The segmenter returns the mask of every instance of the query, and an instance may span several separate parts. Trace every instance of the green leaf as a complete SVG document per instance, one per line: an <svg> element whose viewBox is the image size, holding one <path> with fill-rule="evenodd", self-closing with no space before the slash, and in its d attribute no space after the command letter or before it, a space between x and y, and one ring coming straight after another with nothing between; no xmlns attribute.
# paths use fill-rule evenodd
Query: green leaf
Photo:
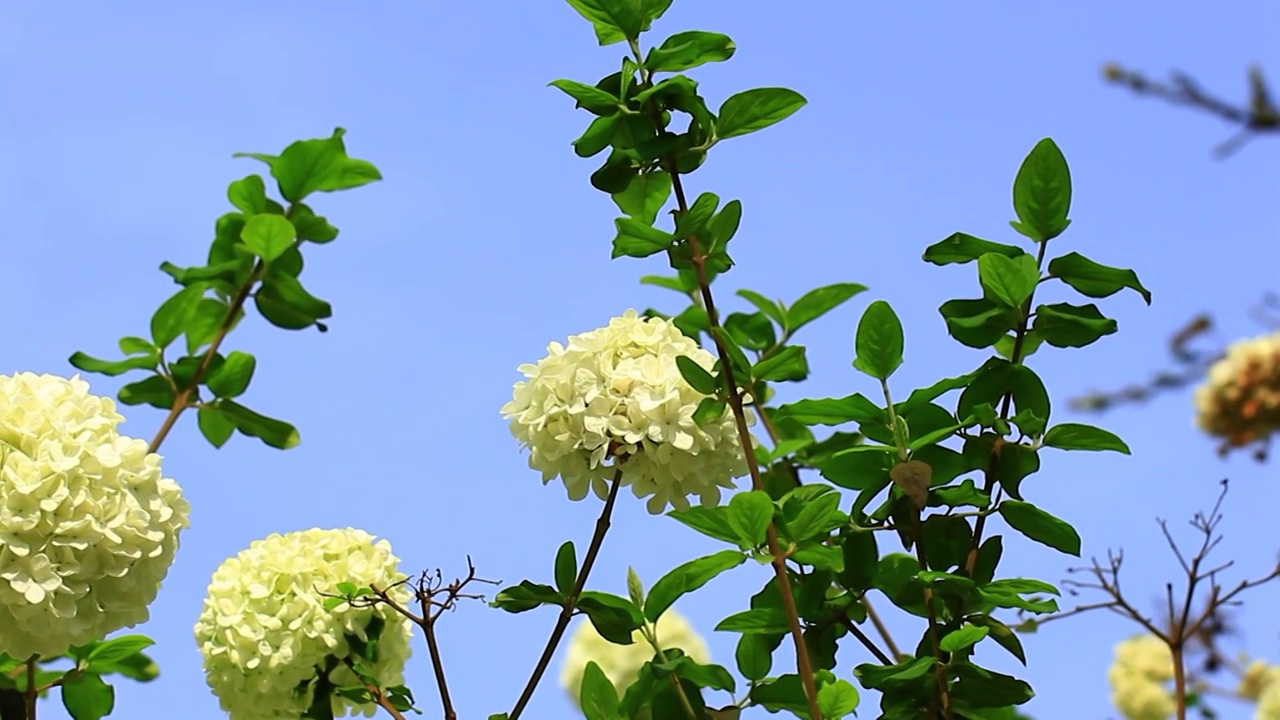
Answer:
<svg viewBox="0 0 1280 720"><path fill-rule="evenodd" d="M332 317L332 308L329 303L311 295L296 278L287 275L271 273L255 294L255 305L264 318L276 326L285 329L304 329L313 325L322 332L327 331L327 326L317 321Z"/></svg>
<svg viewBox="0 0 1280 720"><path fill-rule="evenodd" d="M136 356L117 361L109 361L98 359L81 352L74 353L69 359L70 364L80 370L112 376L117 376L134 369L155 369L159 362L159 356L158 351L148 356Z"/></svg>
<svg viewBox="0 0 1280 720"><path fill-rule="evenodd" d="M987 254L996 253L1011 258L1026 254L1024 250L1018 247L989 241L958 232L927 248L922 256L925 261L939 266L966 263L976 260Z"/></svg>
<svg viewBox="0 0 1280 720"><path fill-rule="evenodd" d="M549 86L558 88L577 101L576 108L581 108L600 115L611 115L617 113L620 103L619 98L608 92L597 87L566 79L559 79L549 83Z"/></svg>
<svg viewBox="0 0 1280 720"><path fill-rule="evenodd" d="M763 312L748 313L740 313L734 312L724 318L723 325L726 331L744 348L758 352L766 352L772 350L777 343L777 339L773 324Z"/></svg>
<svg viewBox="0 0 1280 720"><path fill-rule="evenodd" d="M277 157L256 153L236 153L233 157L250 157L266 163L271 169L271 174L277 181L281 195L291 203L298 203L314 192L332 192L358 187L383 178L378 170L369 162L351 158L347 155L343 138L346 131L340 127L335 129L331 137L297 141L291 144Z"/></svg>
<svg viewBox="0 0 1280 720"><path fill-rule="evenodd" d="M155 375L124 386L118 391L118 397L121 403L127 405L134 405L147 404L160 409L171 409L175 401L175 395L171 385L163 376Z"/></svg>
<svg viewBox="0 0 1280 720"><path fill-rule="evenodd" d="M651 19L661 15L661 10L647 18L644 9L648 7L661 5L663 11L670 0L662 4L632 0L566 0L574 9L596 27L597 36L602 46L625 39L634 40L638 38L641 32L647 30Z"/></svg>
<svg viewBox="0 0 1280 720"><path fill-rule="evenodd" d="M588 661L582 681L580 695L580 707L587 720L614 720L620 717L619 710L620 701L616 689L595 661Z"/></svg>
<svg viewBox="0 0 1280 720"><path fill-rule="evenodd" d="M296 237L296 232L292 224L283 216L271 214L263 214L250 217L241 232L241 237L247 248L267 263L275 260L291 247Z"/></svg>
<svg viewBox="0 0 1280 720"><path fill-rule="evenodd" d="M716 380L714 376L689 356L681 355L676 358L677 368L684 379L692 388L705 395L714 395L716 391Z"/></svg>
<svg viewBox="0 0 1280 720"><path fill-rule="evenodd" d="M719 204L719 197L713 193L703 192L686 212L677 215L676 226L672 237L677 240L683 240L691 236L703 234L704 229L712 219Z"/></svg>
<svg viewBox="0 0 1280 720"><path fill-rule="evenodd" d="M1035 289L1039 281L1039 272L1034 258L1025 254L1010 258L998 253L990 253L979 258L978 265L980 280L986 297L1007 308L1019 309Z"/></svg>
<svg viewBox="0 0 1280 720"><path fill-rule="evenodd" d="M959 629L951 632L944 636L940 642L940 647L944 652L954 653L972 646L988 635L990 631L988 627L972 625L964 625Z"/></svg>
<svg viewBox="0 0 1280 720"><path fill-rule="evenodd" d="M584 591L578 599L577 608L587 615L600 635L615 644L628 645L634 642L633 633L644 624L644 618L640 608L630 601L614 595L592 591Z"/></svg>
<svg viewBox="0 0 1280 720"><path fill-rule="evenodd" d="M1032 150L1022 164L1017 174L1013 189L1013 204L1018 220L1014 225L1015 229L1037 242L1047 241L1061 234L1069 224L1068 216L1072 193L1070 173L1066 160L1058 146L1050 138L1043 138Z"/></svg>
<svg viewBox="0 0 1280 720"><path fill-rule="evenodd" d="M184 333L187 339L187 348L188 354L194 355L202 348L211 342L227 318L229 307L225 301L206 297L200 300L186 323ZM237 320L244 315L242 309Z"/></svg>
<svg viewBox="0 0 1280 720"><path fill-rule="evenodd" d="M668 249L675 239L671 234L651 226L637 219L628 217L615 219L617 234L613 242L612 258L627 256L641 258L646 257Z"/></svg>
<svg viewBox="0 0 1280 720"><path fill-rule="evenodd" d="M559 605L565 601L565 597L553 587L524 580L517 585L505 588L498 593L490 604L492 607L499 608L511 613L521 613L543 605Z"/></svg>
<svg viewBox="0 0 1280 720"><path fill-rule="evenodd" d="M1009 525L1031 539L1070 555L1079 557L1081 548L1081 539L1072 526L1060 519L1029 503L1013 500L1004 500L997 509Z"/></svg>
<svg viewBox="0 0 1280 720"><path fill-rule="evenodd" d="M554 572L556 585L560 592L568 596L576 583L578 569L575 548L572 541L567 541L560 546L555 559Z"/></svg>
<svg viewBox="0 0 1280 720"><path fill-rule="evenodd" d="M843 398L807 399L783 405L778 410L779 414L807 425L840 425L851 421L861 423L885 423L885 411L859 392Z"/></svg>
<svg viewBox="0 0 1280 720"><path fill-rule="evenodd" d="M645 61L645 67L651 72L677 72L693 68L711 62L720 62L729 59L735 52L736 46L728 36L719 33L699 31L688 31L675 34L663 41L662 45L651 49Z"/></svg>
<svg viewBox="0 0 1280 720"><path fill-rule="evenodd" d="M296 428L288 423L261 415L231 400L220 400L218 406L243 434L261 439L266 444L277 449L289 449L299 444L300 437Z"/></svg>
<svg viewBox="0 0 1280 720"><path fill-rule="evenodd" d="M989 630L989 635L998 644L1012 654L1025 666L1026 662L1025 653L1019 638L1009 627L997 619L984 615L970 615L968 619L973 623L981 625Z"/></svg>
<svg viewBox="0 0 1280 720"><path fill-rule="evenodd" d="M1042 440L1045 446L1068 450L1092 450L1096 451L1113 450L1127 455L1131 452L1128 446L1115 434L1099 428L1083 424L1063 423L1049 429Z"/></svg>
<svg viewBox="0 0 1280 720"><path fill-rule="evenodd" d="M945 320L950 335L964 345L984 350L994 344L1018 323L1018 312L1001 306L986 298L977 300L951 300L944 303L938 310Z"/></svg>
<svg viewBox="0 0 1280 720"><path fill-rule="evenodd" d="M775 713L785 710L801 718L810 718L810 714L806 692L798 675L793 673L789 673L777 678L767 679L751 687L749 696L752 703L760 706L770 713Z"/></svg>
<svg viewBox="0 0 1280 720"><path fill-rule="evenodd" d="M197 283L178 291L161 305L151 319L150 327L153 343L160 348L165 348L180 336L202 297L206 287L204 283Z"/></svg>
<svg viewBox="0 0 1280 720"><path fill-rule="evenodd" d="M699 505L692 505L686 510L672 510L667 515L706 536L737 545L739 541L737 533L728 520L729 509L725 506L705 507Z"/></svg>
<svg viewBox="0 0 1280 720"><path fill-rule="evenodd" d="M627 585L630 600L638 607L643 607L644 603L645 593L643 583L633 567L628 566Z"/></svg>
<svg viewBox="0 0 1280 720"><path fill-rule="evenodd" d="M65 676L61 685L61 694L64 707L73 720L98 720L110 714L114 708L114 689L103 680L100 675L92 672L84 672Z"/></svg>
<svg viewBox="0 0 1280 720"><path fill-rule="evenodd" d="M740 225L742 214L742 203L738 200L730 200L710 221L708 225L708 241L705 251L711 253L718 251L723 252L726 245L735 235Z"/></svg>
<svg viewBox="0 0 1280 720"><path fill-rule="evenodd" d="M296 203L293 207L289 217L299 239L319 244L323 244L333 241L339 235L339 230L330 224L325 217L316 215L308 206L302 203Z"/></svg>
<svg viewBox="0 0 1280 720"><path fill-rule="evenodd" d="M595 156L613 143L618 131L619 121L624 116L612 115L594 118L583 133L571 143L577 156L585 158Z"/></svg>
<svg viewBox="0 0 1280 720"><path fill-rule="evenodd" d="M765 541L767 529L773 519L774 505L772 499L764 491L745 491L734 494L728 505L729 510L727 518L730 527L734 529L740 544L745 547L757 547Z"/></svg>
<svg viewBox="0 0 1280 720"><path fill-rule="evenodd" d="M650 285L667 289L686 295L691 291L686 287L683 279L676 277L672 277L653 275L647 275L640 278L640 284Z"/></svg>
<svg viewBox="0 0 1280 720"><path fill-rule="evenodd" d="M765 635L745 634L740 636L735 649L735 660L739 670L746 679L756 681L763 679L767 676L772 666L772 653L781 641L781 636L774 638Z"/></svg>
<svg viewBox="0 0 1280 720"><path fill-rule="evenodd" d="M703 399L696 408L692 418L695 424L701 426L719 419L723 414L727 406L726 401L718 398L709 396Z"/></svg>
<svg viewBox="0 0 1280 720"><path fill-rule="evenodd" d="M714 627L715 631L737 632L747 634L768 634L788 632L789 627L786 613L780 609L774 608L756 608L734 614L726 618Z"/></svg>
<svg viewBox="0 0 1280 720"><path fill-rule="evenodd" d="M880 300L869 305L858 325L856 339L856 350L857 356L853 362L855 368L872 377L883 380L888 379L903 362L904 339L901 322L887 302Z"/></svg>
<svg viewBox="0 0 1280 720"><path fill-rule="evenodd" d="M719 119L716 130L718 138L725 139L754 132L782 121L800 109L807 102L804 97L795 91L783 88L759 88L738 93L728 98L721 106L718 115Z"/></svg>
<svg viewBox="0 0 1280 720"><path fill-rule="evenodd" d="M148 637L141 635L125 635L98 643L90 652L87 658L89 669L95 672L100 672L98 665L113 665L139 653L143 650L155 644L155 641Z"/></svg>
<svg viewBox="0 0 1280 720"><path fill-rule="evenodd" d="M700 588L723 572L741 565L747 559L744 554L736 550L725 550L684 563L666 574L653 585L645 602L644 615L651 622L656 622L659 617L681 597Z"/></svg>
<svg viewBox="0 0 1280 720"><path fill-rule="evenodd" d="M1101 314L1096 305L1077 306L1065 303L1059 303L1051 305L1041 305L1036 308L1033 329L1049 345L1060 348L1071 347L1084 347L1107 335L1115 333L1117 329L1116 321Z"/></svg>
<svg viewBox="0 0 1280 720"><path fill-rule="evenodd" d="M857 690L849 681L838 679L833 682L823 684L819 689L817 699L819 708L824 719L830 719L843 718L854 712L859 702L859 695Z"/></svg>
<svg viewBox="0 0 1280 720"><path fill-rule="evenodd" d="M99 662L97 670L101 675L118 674L130 679L140 682L149 682L156 679L159 675L159 667L146 653L138 652L132 655L110 664Z"/></svg>
<svg viewBox="0 0 1280 720"><path fill-rule="evenodd" d="M787 328L787 321L786 316L781 307L773 301L751 290L741 289L736 294L747 300L776 323L780 327Z"/></svg>
<svg viewBox="0 0 1280 720"><path fill-rule="evenodd" d="M264 212L267 207L267 198L265 192L265 184L261 176L254 174L230 183L227 195L230 202L247 215L252 215Z"/></svg>
<svg viewBox="0 0 1280 720"><path fill-rule="evenodd" d="M622 212L648 226L652 226L656 219L658 213L668 200L672 189L672 180L670 174L658 170L635 175L624 190L612 194L612 199Z"/></svg>
<svg viewBox="0 0 1280 720"><path fill-rule="evenodd" d="M757 363L753 368L752 375L755 379L770 381L802 381L810 374L804 346L787 346Z"/></svg>
<svg viewBox="0 0 1280 720"><path fill-rule="evenodd" d="M1098 298L1105 298L1125 288L1132 289L1140 294L1148 306L1151 304L1151 294L1141 283L1137 275L1133 270L1116 268L1099 264L1076 252L1072 252L1054 259L1048 265L1049 275L1060 279L1077 291L1089 297Z"/></svg>
<svg viewBox="0 0 1280 720"><path fill-rule="evenodd" d="M783 324L788 334L793 334L805 325L813 321L867 289L864 285L853 283L837 283L810 291L797 300L785 315Z"/></svg>
<svg viewBox="0 0 1280 720"><path fill-rule="evenodd" d="M239 351L232 351L218 368L207 377L206 383L209 388L218 398L233 398L245 393L252 378L256 365L256 360L253 355Z"/></svg>
<svg viewBox="0 0 1280 720"><path fill-rule="evenodd" d="M1035 332L1028 330L1023 336L1023 341L1020 347L1017 346L1017 338L1012 334L1001 337L994 345L996 352L1004 359L1013 361L1015 348L1019 351L1017 362L1024 361L1033 354L1043 342L1042 338Z"/></svg>

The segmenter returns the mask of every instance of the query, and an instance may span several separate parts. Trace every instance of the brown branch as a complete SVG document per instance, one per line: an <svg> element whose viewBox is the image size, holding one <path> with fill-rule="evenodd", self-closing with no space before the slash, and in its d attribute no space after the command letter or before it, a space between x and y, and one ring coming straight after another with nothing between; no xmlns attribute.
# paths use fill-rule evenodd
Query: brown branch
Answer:
<svg viewBox="0 0 1280 720"><path fill-rule="evenodd" d="M546 645L530 678L515 705L508 716L509 720L517 720L527 705L550 662L560 641L572 618L576 603L581 593L601 547L605 535L610 525L611 516L622 477L622 468L617 468L603 510L597 521L595 530L574 586L568 596Z"/></svg>
<svg viewBox="0 0 1280 720"><path fill-rule="evenodd" d="M1169 83L1158 82L1114 63L1107 63L1103 69L1103 76L1108 81L1125 87L1140 96L1154 97L1176 105L1198 109L1241 128L1235 135L1216 147L1214 153L1219 159L1229 156L1258 134L1280 131L1280 110L1272 100L1270 90L1259 67L1251 66L1248 71L1249 97L1246 104L1232 104L1202 89L1193 78L1179 71L1171 71Z"/></svg>
<svg viewBox="0 0 1280 720"><path fill-rule="evenodd" d="M405 716L398 710L383 691L376 685L362 682L362 686L369 692L375 703L396 720L406 720ZM355 672L355 666L353 661L349 657L344 659L344 663L348 666L359 679L359 673Z"/></svg>

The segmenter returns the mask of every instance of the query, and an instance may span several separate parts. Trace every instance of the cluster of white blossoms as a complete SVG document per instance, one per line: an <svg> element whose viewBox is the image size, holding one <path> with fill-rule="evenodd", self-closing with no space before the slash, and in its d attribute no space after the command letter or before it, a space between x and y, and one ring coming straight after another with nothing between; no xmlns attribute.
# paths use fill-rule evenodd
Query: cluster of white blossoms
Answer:
<svg viewBox="0 0 1280 720"><path fill-rule="evenodd" d="M1174 671L1171 652L1166 644L1159 638L1149 633L1127 639L1116 646L1114 660L1108 673L1112 702L1126 720L1165 720L1176 711L1175 700L1165 684L1174 678Z"/></svg>
<svg viewBox="0 0 1280 720"><path fill-rule="evenodd" d="M575 704L580 702L581 686L588 663L594 660L614 686L621 697L636 680L644 664L654 659L656 651L645 637L643 628L633 632L633 643L629 645L614 644L599 634L591 622L584 617L570 639L561 672L561 685L569 694ZM672 609L667 609L649 629L663 650L680 649L690 658L701 664L710 663L710 655L706 644L687 621Z"/></svg>
<svg viewBox="0 0 1280 720"><path fill-rule="evenodd" d="M547 356L535 364L522 364L518 370L528 379L514 384L513 399L500 409L517 439L530 450L529 466L541 472L544 484L560 476L571 499L582 500L590 489L603 499L615 471L621 469L621 480L639 498L648 497L648 511L657 515L668 505L682 510L689 507L688 495L697 495L705 506L718 505L722 488L735 488L733 479L748 473L731 412L701 426L694 422L694 411L705 397L682 378L675 360L683 355L710 372L716 359L666 319L640 317L631 309L602 328L570 337L566 346L552 341Z"/></svg>
<svg viewBox="0 0 1280 720"><path fill-rule="evenodd" d="M232 720L263 720L302 716L312 703L314 685L302 694L294 691L317 676L317 666L324 666L328 657L356 660L347 636L368 640L367 628L376 617L385 622L374 663L362 663L382 688L402 684L404 665L410 654L410 621L384 603L361 607L345 603L332 610L325 609L323 593L335 594L339 582L387 589L404 579L388 542L351 528L275 534L252 543L249 548L224 562L214 573L194 634L203 656L207 682ZM336 695L333 701L334 716L344 716L351 710L371 717L378 708L371 704L359 705ZM336 686L362 685L344 663L328 676ZM391 597L402 605L411 599L411 591L402 584L391 590Z"/></svg>
<svg viewBox="0 0 1280 720"><path fill-rule="evenodd" d="M189 506L174 480L162 477L161 457L148 451L147 442L118 434L117 427L124 419L112 399L91 395L87 381L26 372L0 378L0 652L22 660L36 654L51 656L148 619L148 609L172 563L179 544L179 532L188 526Z"/></svg>
<svg viewBox="0 0 1280 720"><path fill-rule="evenodd" d="M1258 701L1254 720L1280 720L1280 665L1270 665L1262 660L1256 660L1247 666L1237 692L1243 698Z"/></svg>
<svg viewBox="0 0 1280 720"><path fill-rule="evenodd" d="M1263 440L1280 429L1280 333L1277 333L1231 344L1225 357L1219 360L1209 369L1207 382L1196 390L1195 399L1198 426L1211 435L1223 438L1226 447L1241 447Z"/></svg>

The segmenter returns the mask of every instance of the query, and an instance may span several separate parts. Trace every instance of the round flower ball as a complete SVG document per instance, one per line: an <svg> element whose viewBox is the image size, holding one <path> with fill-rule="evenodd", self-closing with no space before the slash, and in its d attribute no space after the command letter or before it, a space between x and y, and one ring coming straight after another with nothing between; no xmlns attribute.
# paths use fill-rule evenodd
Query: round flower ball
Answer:
<svg viewBox="0 0 1280 720"><path fill-rule="evenodd" d="M559 476L572 500L582 500L590 489L602 500L616 471L621 470L621 483L630 486L636 498L646 498L649 513L659 514L668 506L685 510L693 494L706 506L719 504L722 488L734 489L733 479L748 473L731 412L699 426L693 414L705 396L683 380L676 359L685 356L710 372L716 359L666 319L640 317L631 309L604 327L568 338L567 345L551 342L546 358L517 368L527 379L514 384L513 399L501 408L514 436L529 450L529 466L541 472L544 484Z"/></svg>
<svg viewBox="0 0 1280 720"><path fill-rule="evenodd" d="M189 525L189 506L174 480L162 477L161 456L148 452L148 442L121 435L116 428L124 420L112 399L90 394L87 381L26 372L0 378L0 652L19 659L64 654L69 648L143 622L178 549L180 532Z"/></svg>
<svg viewBox="0 0 1280 720"><path fill-rule="evenodd" d="M656 652L644 635L644 628L633 632L633 643L629 645L614 644L599 634L592 623L583 618L570 639L561 671L561 684L575 704L580 703L581 686L587 665L592 661L596 662L621 697L637 679L644 664L654 659ZM680 649L695 662L706 664L710 662L710 654L707 645L686 620L672 609L667 609L649 629L655 636L658 646L665 650Z"/></svg>
<svg viewBox="0 0 1280 720"><path fill-rule="evenodd" d="M1244 446L1266 439L1270 434L1280 431L1280 332L1232 344L1224 357L1213 364L1209 370L1207 380L1195 393L1197 423L1202 430L1224 440L1224 449Z"/></svg>
<svg viewBox="0 0 1280 720"><path fill-rule="evenodd" d="M363 686L344 661L359 659L348 638L368 641L370 623L383 623L374 662L362 664L383 689L402 684L404 665L410 654L410 621L386 604L345 603L326 610L324 594L335 595L340 582L386 590L402 606L413 598L406 585L395 585L404 579L388 542L356 529L313 530L269 535L222 563L213 575L195 631L208 684L232 720L262 720L300 717L312 704L318 671L332 656L338 662L328 679L337 687ZM372 717L379 708L370 703L361 705L335 694L331 703L336 718L352 712Z"/></svg>
<svg viewBox="0 0 1280 720"><path fill-rule="evenodd" d="M1114 661L1108 673L1112 702L1126 720L1166 720L1175 710L1174 698L1166 686L1166 682L1174 677L1174 671L1171 652L1166 644L1155 635L1145 634L1127 639L1116 646Z"/></svg>

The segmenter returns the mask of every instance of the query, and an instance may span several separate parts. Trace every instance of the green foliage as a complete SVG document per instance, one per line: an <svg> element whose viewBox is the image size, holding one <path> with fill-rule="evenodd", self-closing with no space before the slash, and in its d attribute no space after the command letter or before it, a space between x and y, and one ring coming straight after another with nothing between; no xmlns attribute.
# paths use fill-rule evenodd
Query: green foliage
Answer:
<svg viewBox="0 0 1280 720"><path fill-rule="evenodd" d="M113 688L104 681L99 674L91 672L77 672L67 676L61 683L61 694L64 707L73 720L98 720L110 714L114 708L115 697Z"/></svg>
<svg viewBox="0 0 1280 720"><path fill-rule="evenodd" d="M856 357L853 363L854 367L872 377L886 381L901 364L903 360L904 336L900 320L886 301L877 301L869 305L858 326L856 337Z"/></svg>
<svg viewBox="0 0 1280 720"><path fill-rule="evenodd" d="M1018 171L1013 190L1013 203L1018 220L1010 223L1016 230L1038 243L1050 240L1060 235L1071 222L1067 217L1070 207L1072 193L1070 172L1062 152L1051 139L1046 138L1037 143Z"/></svg>

